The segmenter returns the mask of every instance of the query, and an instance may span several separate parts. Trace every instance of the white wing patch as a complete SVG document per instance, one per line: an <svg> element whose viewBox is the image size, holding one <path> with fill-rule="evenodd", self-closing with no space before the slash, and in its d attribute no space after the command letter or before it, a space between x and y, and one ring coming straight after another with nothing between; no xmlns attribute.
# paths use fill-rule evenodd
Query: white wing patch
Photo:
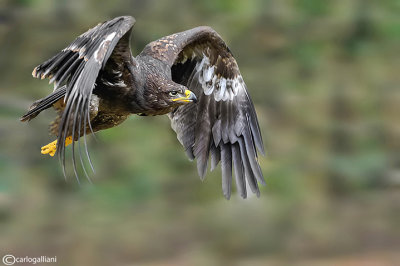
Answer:
<svg viewBox="0 0 400 266"><path fill-rule="evenodd" d="M113 83L102 77L101 76L101 81L103 84L104 85L109 87L113 87L126 88L127 86L124 81L123 79L118 79L117 82Z"/></svg>
<svg viewBox="0 0 400 266"><path fill-rule="evenodd" d="M94 58L97 62L102 63L102 61L104 58L109 46L110 46L112 39L115 37L116 33L117 32L112 32L111 34L107 35L107 37L103 40L99 46L99 47L94 53Z"/></svg>
<svg viewBox="0 0 400 266"><path fill-rule="evenodd" d="M199 74L199 81L203 88L205 95L210 95L213 93L216 101L223 101L232 100L237 95L239 91L245 91L244 83L241 74L232 79L225 78L220 75L216 74L216 66L211 64L209 58L204 54L202 61L197 63L196 70Z"/></svg>

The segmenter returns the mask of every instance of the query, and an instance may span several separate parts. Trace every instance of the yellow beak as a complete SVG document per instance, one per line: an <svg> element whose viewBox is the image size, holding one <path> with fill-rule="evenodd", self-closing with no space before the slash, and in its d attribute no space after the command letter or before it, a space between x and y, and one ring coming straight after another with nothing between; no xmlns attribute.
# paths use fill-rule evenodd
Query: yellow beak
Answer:
<svg viewBox="0 0 400 266"><path fill-rule="evenodd" d="M171 100L173 101L182 102L184 103L197 102L197 98L194 93L189 90L185 90L185 97L182 97Z"/></svg>

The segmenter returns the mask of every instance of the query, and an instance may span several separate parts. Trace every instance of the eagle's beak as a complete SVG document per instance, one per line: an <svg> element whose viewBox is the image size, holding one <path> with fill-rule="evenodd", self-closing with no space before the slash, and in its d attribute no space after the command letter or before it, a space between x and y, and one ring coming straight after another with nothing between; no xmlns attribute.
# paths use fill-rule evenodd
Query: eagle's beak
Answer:
<svg viewBox="0 0 400 266"><path fill-rule="evenodd" d="M195 102L193 103L197 102L197 98L195 94L191 91L189 90L185 90L185 97L182 97L174 99L172 100L174 101L186 103Z"/></svg>

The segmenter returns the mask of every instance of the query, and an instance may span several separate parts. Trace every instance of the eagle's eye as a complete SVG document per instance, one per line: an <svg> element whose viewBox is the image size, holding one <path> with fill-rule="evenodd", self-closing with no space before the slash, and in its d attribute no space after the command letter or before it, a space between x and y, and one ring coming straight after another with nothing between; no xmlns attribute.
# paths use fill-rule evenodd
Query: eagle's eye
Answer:
<svg viewBox="0 0 400 266"><path fill-rule="evenodd" d="M169 95L174 97L175 96L178 94L178 91L172 91L168 93L170 94Z"/></svg>

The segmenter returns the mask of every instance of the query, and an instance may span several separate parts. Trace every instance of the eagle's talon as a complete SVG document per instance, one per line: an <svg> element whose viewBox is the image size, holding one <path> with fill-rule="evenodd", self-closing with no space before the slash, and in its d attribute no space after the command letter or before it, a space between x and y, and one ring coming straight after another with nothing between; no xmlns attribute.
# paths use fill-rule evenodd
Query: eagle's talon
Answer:
<svg viewBox="0 0 400 266"><path fill-rule="evenodd" d="M44 154L49 154L50 156L54 156L56 152L57 148L57 140L54 141L42 147L41 148L41 153ZM67 146L72 143L72 137L67 137L65 140L65 146Z"/></svg>

